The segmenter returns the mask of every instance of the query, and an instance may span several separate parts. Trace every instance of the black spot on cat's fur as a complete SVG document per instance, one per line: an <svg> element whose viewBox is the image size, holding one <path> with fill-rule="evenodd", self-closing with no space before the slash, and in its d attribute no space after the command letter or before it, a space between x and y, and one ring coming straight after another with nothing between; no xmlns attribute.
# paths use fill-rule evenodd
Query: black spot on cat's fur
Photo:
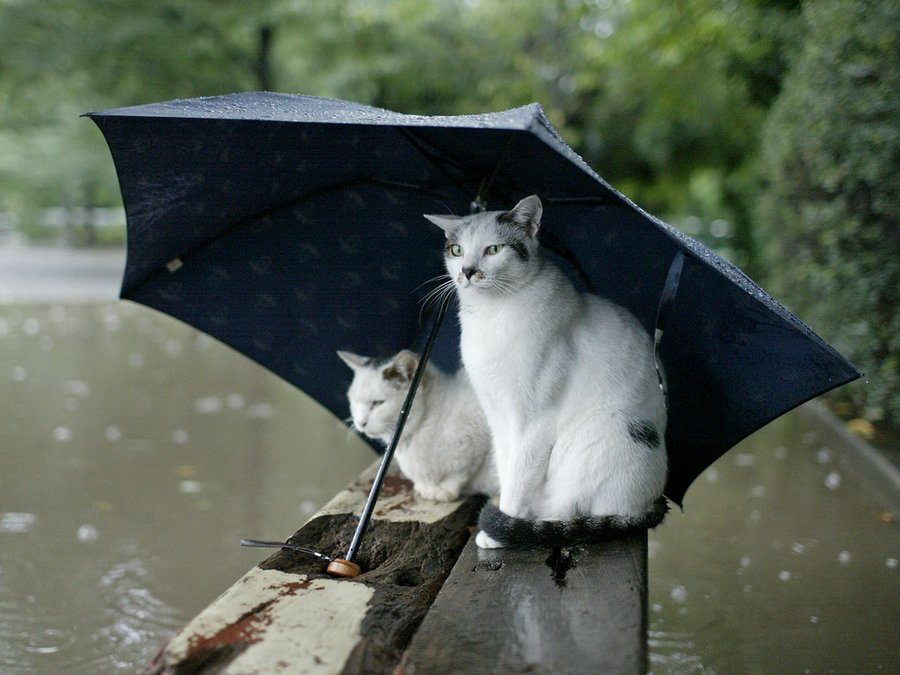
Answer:
<svg viewBox="0 0 900 675"><path fill-rule="evenodd" d="M508 244L515 253L520 260L524 263L528 262L530 258L530 254L526 246L520 241L513 241Z"/></svg>
<svg viewBox="0 0 900 675"><path fill-rule="evenodd" d="M647 421L631 421L628 425L628 432L632 439L652 449L657 449L660 445L660 437L658 432L653 424Z"/></svg>

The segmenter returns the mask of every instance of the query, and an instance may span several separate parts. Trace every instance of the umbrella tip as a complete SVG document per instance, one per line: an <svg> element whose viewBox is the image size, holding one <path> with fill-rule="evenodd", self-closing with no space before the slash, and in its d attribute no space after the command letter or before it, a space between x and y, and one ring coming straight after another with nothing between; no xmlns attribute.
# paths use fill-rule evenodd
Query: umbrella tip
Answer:
<svg viewBox="0 0 900 675"><path fill-rule="evenodd" d="M345 578L355 578L361 574L361 568L356 564L348 560L337 558L329 563L326 570L331 576Z"/></svg>

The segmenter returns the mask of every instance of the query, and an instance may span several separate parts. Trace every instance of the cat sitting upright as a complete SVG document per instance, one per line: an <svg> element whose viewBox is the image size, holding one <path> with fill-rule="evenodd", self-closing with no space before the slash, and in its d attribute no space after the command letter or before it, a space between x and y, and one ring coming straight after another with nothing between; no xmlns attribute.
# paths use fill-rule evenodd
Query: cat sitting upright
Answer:
<svg viewBox="0 0 900 675"><path fill-rule="evenodd" d="M446 233L445 266L458 295L462 358L491 429L500 487L499 509L489 503L482 510L476 544L486 548L526 545L553 545L607 539L659 524L669 508L662 494L666 481L667 458L664 440L666 409L655 366L652 340L637 320L624 308L595 295L579 293L558 268L544 258L537 239L543 208L538 196L525 197L509 212L485 212L463 217L433 215L425 216Z"/></svg>
<svg viewBox="0 0 900 675"><path fill-rule="evenodd" d="M399 468L413 482L415 491L424 498L440 501L453 501L463 494L479 493L496 495L498 487L495 465L490 455L490 436L486 422L465 370L461 368L455 375L447 375L429 363L424 372L395 454ZM355 373L348 392L353 425L361 433L387 444L390 440L419 359L415 353L405 350L387 359L379 360L343 351L336 353Z"/></svg>

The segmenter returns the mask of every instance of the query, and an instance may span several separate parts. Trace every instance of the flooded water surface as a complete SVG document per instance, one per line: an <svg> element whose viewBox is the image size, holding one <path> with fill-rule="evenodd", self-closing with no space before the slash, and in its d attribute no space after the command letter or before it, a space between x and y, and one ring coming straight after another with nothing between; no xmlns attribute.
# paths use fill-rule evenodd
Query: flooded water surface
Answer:
<svg viewBox="0 0 900 675"><path fill-rule="evenodd" d="M220 344L173 320L127 302L90 305L0 305L0 403L4 416L0 443L0 672L87 673L140 671L169 636L266 554L237 547L240 537L284 538L373 459L372 453L333 418L294 389ZM873 500L808 418L793 414L762 431L717 462L688 492L684 514L676 512L650 539L650 637L653 673L900 672L896 646L900 541L890 510Z"/></svg>
<svg viewBox="0 0 900 675"><path fill-rule="evenodd" d="M89 306L0 306L0 407L3 411L0 451L0 672L93 673L140 671L168 637L264 556L260 551L239 548L240 537L285 538L374 459L373 453L331 416L294 389L227 348L180 323L138 306L119 303Z"/></svg>

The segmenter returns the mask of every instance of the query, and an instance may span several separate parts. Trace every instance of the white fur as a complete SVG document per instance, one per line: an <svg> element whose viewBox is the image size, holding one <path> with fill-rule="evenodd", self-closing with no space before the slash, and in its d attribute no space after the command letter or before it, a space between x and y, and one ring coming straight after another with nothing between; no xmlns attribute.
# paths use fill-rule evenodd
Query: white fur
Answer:
<svg viewBox="0 0 900 675"><path fill-rule="evenodd" d="M490 426L500 483L500 509L511 516L564 521L579 515L636 515L647 511L664 490L667 462L663 439L666 421L665 403L658 382L650 337L635 318L623 308L597 296L580 294L556 267L542 257L536 238L542 211L538 197L528 197L498 222L498 212L477 214L466 218L425 216L446 231L448 239L447 270L457 289L460 305L462 358ZM627 431L630 420L651 422L660 435L659 447L651 448L635 440ZM483 548L500 545L481 531L476 541ZM515 241L528 252L527 261L507 242ZM489 246L507 243L499 253L488 255ZM450 254L451 244L461 247L461 257Z"/></svg>
<svg viewBox="0 0 900 675"><path fill-rule="evenodd" d="M496 471L490 453L490 435L482 412L464 368L451 377L428 363L395 452L395 458L400 469L414 484L414 489L423 497L438 501L453 501L463 494L473 493L496 494L498 490ZM354 427L368 436L387 444L391 438L418 361L417 354L404 350L385 362L372 366L370 359L346 352L337 353L354 370L354 376L348 394Z"/></svg>

